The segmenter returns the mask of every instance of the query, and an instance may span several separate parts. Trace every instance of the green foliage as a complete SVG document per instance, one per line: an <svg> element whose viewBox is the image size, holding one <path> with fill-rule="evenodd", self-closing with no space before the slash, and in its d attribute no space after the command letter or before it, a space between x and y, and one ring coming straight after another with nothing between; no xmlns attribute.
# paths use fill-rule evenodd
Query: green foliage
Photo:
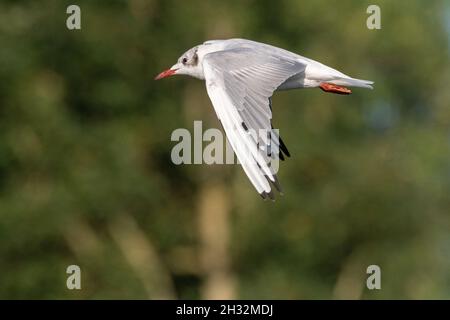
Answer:
<svg viewBox="0 0 450 320"><path fill-rule="evenodd" d="M339 288L344 288L362 298L450 298L449 214L450 162L450 97L447 85L450 80L448 18L449 6L442 1L378 1L382 14L382 30L367 30L366 23L368 1L234 1L91 1L76 1L82 11L82 30L70 31L65 27L67 1L1 1L0 14L0 298L151 298L164 296L163 286L176 298L200 298L203 275L195 254L200 241L197 220L201 192L212 181L226 187L231 219L230 269L237 281L237 298L339 298ZM293 155L281 165L279 176L285 192L275 203L261 201L239 166L174 166L170 160L171 132L178 127L192 128L193 120L204 120L204 127L220 127L201 81L180 77L155 83L152 78L160 71L172 65L183 51L210 38L248 38L277 45L324 63L353 76L376 81L374 91L355 89L352 96L325 95L319 90L301 90L278 93L274 96L274 122ZM67 291L65 269L70 264L79 264L83 272L83 291ZM365 290L366 266L377 263L382 268L382 291ZM146 261L149 250L157 257L155 272L142 271ZM136 221L129 234L119 232L122 218ZM127 256L127 238L131 248L143 251ZM140 230L148 242L130 237ZM347 283L346 270L353 276Z"/></svg>

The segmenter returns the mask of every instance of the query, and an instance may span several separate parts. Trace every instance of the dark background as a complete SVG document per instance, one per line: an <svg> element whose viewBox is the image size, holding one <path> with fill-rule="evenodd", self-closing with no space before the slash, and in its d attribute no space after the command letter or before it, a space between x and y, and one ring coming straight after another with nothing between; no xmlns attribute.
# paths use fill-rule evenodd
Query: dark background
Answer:
<svg viewBox="0 0 450 320"><path fill-rule="evenodd" d="M162 298L407 299L450 298L450 67L449 62L450 9L447 1L302 1L298 0L182 1L167 0L61 1L1 1L0 6L0 298L23 298L148 299ZM184 51L206 40L239 37L269 43L320 61L354 77L376 81L374 90L354 89L351 96L328 95L317 89L282 92L274 95L274 120L293 156L282 164L278 175L286 193L274 202L262 201L238 165L174 165L169 157L175 142L170 141L171 132L179 127L193 130L193 120L203 120L203 129L220 127L202 82L185 76L154 82L154 76L172 65ZM66 7L72 3L81 6L82 30L69 31L66 27ZM382 267L382 289L371 291L366 288L366 267L373 264ZM82 291L66 289L66 268L75 263L82 269ZM382 30L368 30L366 8L371 4L380 5Z"/></svg>

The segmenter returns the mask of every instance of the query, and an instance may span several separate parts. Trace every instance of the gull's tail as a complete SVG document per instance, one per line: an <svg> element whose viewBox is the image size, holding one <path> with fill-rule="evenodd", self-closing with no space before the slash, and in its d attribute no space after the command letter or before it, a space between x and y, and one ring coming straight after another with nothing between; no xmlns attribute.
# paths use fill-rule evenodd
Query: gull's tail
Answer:
<svg viewBox="0 0 450 320"><path fill-rule="evenodd" d="M374 83L373 81L357 79L348 77L340 77L326 82L331 83L340 86L344 86L359 87L364 88L373 89L373 85Z"/></svg>

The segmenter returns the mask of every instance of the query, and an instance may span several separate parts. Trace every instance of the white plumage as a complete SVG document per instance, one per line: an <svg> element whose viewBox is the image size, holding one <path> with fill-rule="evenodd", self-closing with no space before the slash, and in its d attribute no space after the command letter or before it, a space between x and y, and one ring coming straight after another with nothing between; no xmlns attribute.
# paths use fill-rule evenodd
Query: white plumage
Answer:
<svg viewBox="0 0 450 320"><path fill-rule="evenodd" d="M218 117L221 122L229 141L250 181L263 198L274 198L271 184L280 191L275 169L271 164L272 159L284 158L283 154L289 156L287 149L272 127L271 97L274 91L301 88L319 87L328 92L344 94L352 93L345 86L372 88L373 81L355 79L318 62L277 47L243 39L208 41L189 50L181 56L176 64L156 77L158 79L177 74L186 74L206 81L207 91ZM267 137L258 133L267 132Z"/></svg>

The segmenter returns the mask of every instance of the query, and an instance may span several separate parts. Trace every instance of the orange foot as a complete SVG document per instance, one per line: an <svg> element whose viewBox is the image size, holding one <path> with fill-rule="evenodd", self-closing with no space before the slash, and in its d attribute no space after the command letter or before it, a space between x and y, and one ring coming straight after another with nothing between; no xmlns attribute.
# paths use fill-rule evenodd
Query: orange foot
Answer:
<svg viewBox="0 0 450 320"><path fill-rule="evenodd" d="M348 88L324 82L325 83L321 83L319 87L324 91L327 92L339 94L347 95L352 93L353 92L349 89Z"/></svg>

